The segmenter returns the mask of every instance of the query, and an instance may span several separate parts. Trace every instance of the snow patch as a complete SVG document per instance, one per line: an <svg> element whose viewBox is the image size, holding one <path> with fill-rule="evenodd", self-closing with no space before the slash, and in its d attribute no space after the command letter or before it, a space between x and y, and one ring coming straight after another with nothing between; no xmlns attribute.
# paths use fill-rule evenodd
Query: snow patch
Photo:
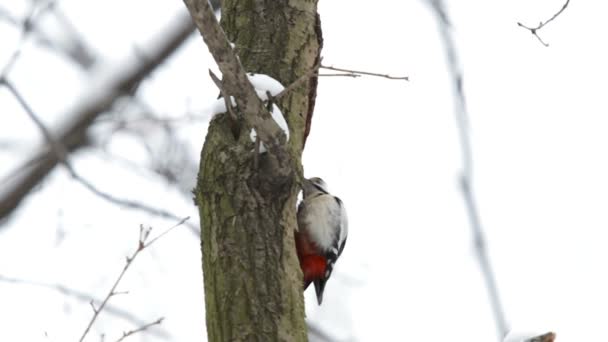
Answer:
<svg viewBox="0 0 608 342"><path fill-rule="evenodd" d="M226 103L226 102L223 97L219 99L215 100L215 102L210 106L210 110L212 117L214 117L218 114L227 112ZM236 107L236 102L233 96L230 97L231 103L232 107Z"/></svg>
<svg viewBox="0 0 608 342"><path fill-rule="evenodd" d="M272 108L271 115L274 120L277 124L283 131L286 136L286 141L290 140L289 139L289 129L287 124L282 113L278 107L274 103ZM257 136L256 130L253 127L250 132L250 137L251 141L255 143ZM260 148L259 152L262 153L266 152L267 150L263 143L260 143Z"/></svg>
<svg viewBox="0 0 608 342"><path fill-rule="evenodd" d="M290 134L289 133L289 129L286 120L285 120L283 115L279 108L274 103L272 108L271 115L274 120L277 124L283 131L286 136L286 141L289 141Z"/></svg>
<svg viewBox="0 0 608 342"><path fill-rule="evenodd" d="M269 101L268 94L269 92L271 96L275 96L283 91L285 88L279 81L265 74L260 74L248 73L247 76L249 80L254 87L257 95L262 101ZM286 141L289 141L290 134L288 125L279 107L273 104L270 112L271 116L284 133L286 136ZM227 110L224 98L217 99L211 106L210 109L212 116L222 113L226 113ZM252 142L255 142L257 137L257 133L255 129L251 129L250 134L250 138ZM267 150L263 143L260 144L260 153L266 152ZM236 100L231 96L230 98L232 106L236 107Z"/></svg>
<svg viewBox="0 0 608 342"><path fill-rule="evenodd" d="M257 91L260 91L264 94L262 98L258 92L258 96L263 100L267 100L266 91L270 92L272 96L275 96L286 88L277 80L267 75L263 74L248 73L247 76L249 80L256 90Z"/></svg>

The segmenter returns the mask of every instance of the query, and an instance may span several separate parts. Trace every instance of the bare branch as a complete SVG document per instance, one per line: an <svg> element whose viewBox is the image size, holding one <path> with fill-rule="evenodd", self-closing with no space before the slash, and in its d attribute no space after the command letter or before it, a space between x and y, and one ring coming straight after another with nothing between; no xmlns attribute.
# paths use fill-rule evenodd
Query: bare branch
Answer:
<svg viewBox="0 0 608 342"><path fill-rule="evenodd" d="M180 16L157 40L154 51L149 52L147 60L136 63L131 63L131 57L116 64L117 68L122 65L133 65L133 67L118 75L113 79L101 84L93 93L89 94L70 111L64 116L72 119L58 134L54 134L69 153L86 144L86 134L87 130L97 116L112 107L113 103L135 85L148 76L180 46L193 31L194 27L188 17ZM60 161L54 150L45 146L21 167L12 181L3 181L0 187L0 219L7 217L21 202L21 201Z"/></svg>
<svg viewBox="0 0 608 342"><path fill-rule="evenodd" d="M463 164L460 179L460 186L464 202L466 206L472 232L474 244L480 268L484 278L492 308L496 324L498 341L502 341L509 330L499 295L493 270L489 259L484 231L482 226L473 188L473 160L468 121L468 115L463 87L463 74L459 63L456 48L451 33L448 17L443 0L429 0L430 5L436 15L448 62L449 69L452 76L454 95L456 101L455 112L459 135Z"/></svg>
<svg viewBox="0 0 608 342"><path fill-rule="evenodd" d="M560 10L557 12L549 19L544 22L541 21L538 26L534 27L529 27L525 25L520 22L517 22L517 25L528 30L538 39L540 43L541 43L548 48L549 44L544 42L540 36L538 35L538 31L555 19L568 7L570 0L566 0L566 1Z"/></svg>
<svg viewBox="0 0 608 342"><path fill-rule="evenodd" d="M409 81L409 77L407 76L393 76L386 74L381 74L372 72L364 71L353 70L349 69L337 68L337 67L321 65L320 68L335 71L346 72L347 74L358 75L365 75L372 76L381 77L394 80L402 80Z"/></svg>
<svg viewBox="0 0 608 342"><path fill-rule="evenodd" d="M322 77L345 77L358 78L362 76L362 75L357 74L345 73L327 73L323 74L317 74L317 76Z"/></svg>
<svg viewBox="0 0 608 342"><path fill-rule="evenodd" d="M321 57L317 64L291 84L284 89L279 93L273 97L269 97L274 101L278 100L301 85L310 78L314 76L339 77L348 77L357 78L363 75L376 76L396 80L404 80L409 81L409 77L405 76L394 76L364 71L360 71L329 66L321 65L322 59ZM319 69L324 69L343 72L344 73L339 73L319 74Z"/></svg>
<svg viewBox="0 0 608 342"><path fill-rule="evenodd" d="M124 334L115 342L120 342L124 340L126 338L137 333L144 331L151 327L155 325L160 325L164 319L164 317L161 317L154 321L146 324L136 329L126 332L122 333Z"/></svg>
<svg viewBox="0 0 608 342"><path fill-rule="evenodd" d="M190 219L190 217L186 217L173 226L167 229L163 232L148 242L146 243L145 239L143 240L144 244L143 248L147 248L148 247L168 233L174 229L185 223L186 221ZM147 240L147 235L146 238Z"/></svg>
<svg viewBox="0 0 608 342"><path fill-rule="evenodd" d="M166 230L157 237L148 242L147 241L151 228L145 230L140 226L140 237L138 241L138 246L130 257L127 257L125 265L106 296L97 309L91 301L91 305L93 308L94 314L88 324L78 342L82 342L99 315L104 309L110 298L120 293L116 291L116 289L123 277L141 251L142 251L170 231L184 223L188 218L187 216L175 225Z"/></svg>

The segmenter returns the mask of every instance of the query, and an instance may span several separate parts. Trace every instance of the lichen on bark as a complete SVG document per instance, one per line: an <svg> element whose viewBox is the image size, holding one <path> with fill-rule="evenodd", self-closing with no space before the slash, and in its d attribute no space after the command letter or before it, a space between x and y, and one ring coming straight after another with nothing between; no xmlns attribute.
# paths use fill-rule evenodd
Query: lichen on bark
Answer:
<svg viewBox="0 0 608 342"><path fill-rule="evenodd" d="M235 137L231 119L222 113L211 121L202 153L195 198L200 214L208 341L307 341L301 275L293 241L293 232L296 227L296 198L302 173L301 156L305 138L306 123L311 114L316 94L316 79L311 79L281 99L279 105L290 127L290 139L287 145L277 151L256 156L247 130L241 128L239 136ZM247 71L269 75L287 86L310 70L318 60L322 43L315 0L223 0L222 5L222 25Z"/></svg>

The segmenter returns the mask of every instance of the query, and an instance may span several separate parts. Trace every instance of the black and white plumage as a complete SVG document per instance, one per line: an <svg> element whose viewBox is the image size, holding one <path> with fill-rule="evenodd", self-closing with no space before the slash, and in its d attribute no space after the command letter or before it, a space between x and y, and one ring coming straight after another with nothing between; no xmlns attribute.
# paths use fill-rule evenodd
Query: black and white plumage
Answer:
<svg viewBox="0 0 608 342"><path fill-rule="evenodd" d="M326 183L321 178L310 178L303 181L303 199L298 208L298 226L299 230L296 234L296 246L301 267L304 274L304 289L313 281L315 287L318 303L321 304L326 283L330 277L336 261L343 251L346 242L348 231L348 224L346 210L341 200L337 197L330 194Z"/></svg>

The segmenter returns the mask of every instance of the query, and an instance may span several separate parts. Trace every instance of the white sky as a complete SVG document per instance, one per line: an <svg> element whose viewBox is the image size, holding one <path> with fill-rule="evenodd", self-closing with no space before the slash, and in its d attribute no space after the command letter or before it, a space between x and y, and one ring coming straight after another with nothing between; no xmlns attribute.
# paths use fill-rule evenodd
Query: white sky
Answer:
<svg viewBox="0 0 608 342"><path fill-rule="evenodd" d="M326 289L324 306L316 307L313 290L306 294L308 317L341 341L494 341L496 332L485 288L475 257L469 224L456 182L461 164L450 79L434 15L422 1L390 1L334 0L320 2L324 39L324 64L411 77L410 83L371 78L321 78L311 134L303 157L306 175L323 177L349 209L350 233L347 246ZM516 26L518 20L530 25L553 15L564 1L457 1L449 8L463 71L473 141L475 187L490 254L508 320L515 331L557 331L559 342L598 339L608 322L607 226L608 222L608 142L605 93L608 54L603 43L608 26L604 17L608 6L601 2L573 1L565 12L539 33L551 46L544 47L528 32ZM0 232L0 275L68 286L102 299L137 242L139 224L152 225L157 233L172 223L148 215L111 206L71 181L66 171L57 168ZM179 228L140 256L119 288L131 293L113 298L110 303L145 321L167 317L159 332L176 341L201 340L205 334L199 245L187 228ZM163 29L183 6L182 1L92 1L62 0L59 6L108 64L147 46L149 38ZM92 314L88 304L44 288L0 282L0 341L69 341L78 339ZM157 112L167 116L182 116L189 110L205 114L217 95L206 70L214 67L200 38L192 37L187 46L143 84L140 94ZM63 121L61 115L87 86L87 79L62 59L28 41L11 78L51 128ZM137 199L198 221L196 209L187 198L151 173L136 173L121 163L110 163L106 154L84 150L73 157L75 168L98 186L118 196ZM1 178L41 140L38 131L7 91L0 88L0 139L18 139L18 152L0 151ZM108 147L108 153L146 164L145 151L138 141L120 132ZM99 318L88 340L96 340L102 332L110 341L136 326L107 312ZM177 131L191 144L191 155L198 157L207 123L188 123ZM0 68L16 46L19 34L0 20ZM28 7L25 1L0 0L0 5L21 16ZM131 341L162 341L151 334L131 336Z"/></svg>

